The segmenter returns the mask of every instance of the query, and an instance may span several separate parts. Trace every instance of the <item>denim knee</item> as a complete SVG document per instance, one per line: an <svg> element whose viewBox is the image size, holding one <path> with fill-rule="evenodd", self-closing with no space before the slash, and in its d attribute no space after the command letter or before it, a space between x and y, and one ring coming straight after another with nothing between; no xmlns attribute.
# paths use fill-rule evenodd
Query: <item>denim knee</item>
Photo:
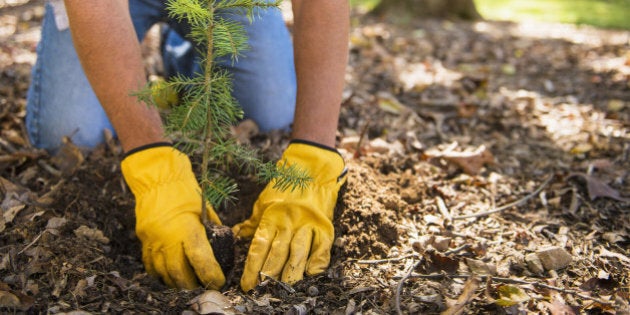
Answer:
<svg viewBox="0 0 630 315"><path fill-rule="evenodd" d="M85 75L74 47L69 29L59 30L55 23L54 10L50 4L46 4L40 39L37 49L37 61L32 70L32 77L27 96L27 104L26 127L31 143L36 147L53 151L61 145L63 136L68 136L77 145L91 148L104 141L104 130L108 129L115 134L112 126ZM129 5L133 23L139 40L141 40L152 25L166 18L163 0L130 0Z"/></svg>
<svg viewBox="0 0 630 315"><path fill-rule="evenodd" d="M78 146L92 147L104 141L104 129L114 130L84 74L74 48L69 30L59 31L55 25L53 11L51 5L47 5L42 27L41 39L37 47L37 60L32 70L31 82L27 95L26 129L31 142L35 147L47 149L53 151L61 145L63 136L69 137Z"/></svg>
<svg viewBox="0 0 630 315"><path fill-rule="evenodd" d="M104 129L114 130L86 78L73 45L69 30L59 31L56 27L52 8L47 4L42 29L42 36L37 48L37 60L32 72L32 79L27 96L26 128L32 144L37 147L54 150L60 146L65 135L79 146L92 147L104 142ZM230 70L234 78L234 95L244 110L246 118L254 119L263 131L274 129L287 129L292 124L295 107L296 83L291 40L279 10L260 10L251 24L246 18L230 15L225 17L237 19L244 24L249 36L250 49L234 63L227 59L220 62L222 66ZM162 0L130 0L130 13L140 41L152 25L167 19ZM193 54L181 54L182 45L188 45L187 49L194 50L191 44L181 38L174 37L165 43L164 58L167 70L171 64L176 71L191 72L199 69ZM186 29L174 21L169 21L180 33Z"/></svg>

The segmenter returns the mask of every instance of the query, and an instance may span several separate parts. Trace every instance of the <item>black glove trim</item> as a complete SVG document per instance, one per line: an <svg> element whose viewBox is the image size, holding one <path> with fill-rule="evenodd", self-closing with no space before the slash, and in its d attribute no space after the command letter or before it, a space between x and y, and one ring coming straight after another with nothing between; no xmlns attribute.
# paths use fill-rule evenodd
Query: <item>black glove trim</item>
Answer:
<svg viewBox="0 0 630 315"><path fill-rule="evenodd" d="M128 151L124 154L123 159L135 153L148 149L159 147L163 147L167 146L168 147L173 147L172 143L168 142L156 142L137 147Z"/></svg>
<svg viewBox="0 0 630 315"><path fill-rule="evenodd" d="M313 146L329 151L333 152L341 156L341 154L334 148L315 142L307 140L301 139L292 139L290 142L290 144L295 143L299 144L303 144Z"/></svg>

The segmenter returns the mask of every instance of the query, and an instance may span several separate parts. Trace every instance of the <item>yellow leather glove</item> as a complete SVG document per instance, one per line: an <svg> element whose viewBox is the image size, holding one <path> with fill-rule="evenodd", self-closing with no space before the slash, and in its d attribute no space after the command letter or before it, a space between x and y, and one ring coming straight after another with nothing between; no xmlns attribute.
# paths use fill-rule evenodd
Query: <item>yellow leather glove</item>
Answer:
<svg viewBox="0 0 630 315"><path fill-rule="evenodd" d="M198 287L200 283L207 288L220 289L225 283L225 277L215 257L200 219L202 200L200 187L192 171L190 160L186 155L167 144L160 143L140 148L130 152L121 164L122 172L128 185L135 196L136 202L136 233L142 243L142 259L148 273L162 278L167 285L180 288L191 289ZM210 220L218 225L222 223L212 208L208 204L208 215Z"/></svg>
<svg viewBox="0 0 630 315"><path fill-rule="evenodd" d="M234 234L241 237L253 237L241 280L241 286L244 291L248 291L256 286L260 278L260 273L283 281L292 284L302 279L304 274L311 275L323 272L329 263L334 236L334 230L332 220L339 189L345 181L345 164L342 157L336 150L305 141L293 140L285 151L279 162L297 166L309 172L313 180L304 191L299 189L280 191L274 187L274 181L268 184L255 203L251 217L247 220L233 227Z"/></svg>

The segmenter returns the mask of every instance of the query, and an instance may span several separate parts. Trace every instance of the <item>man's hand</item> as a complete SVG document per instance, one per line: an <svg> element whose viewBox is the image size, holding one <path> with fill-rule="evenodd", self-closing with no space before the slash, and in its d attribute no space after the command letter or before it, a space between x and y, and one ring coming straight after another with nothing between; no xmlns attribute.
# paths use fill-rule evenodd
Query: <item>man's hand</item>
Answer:
<svg viewBox="0 0 630 315"><path fill-rule="evenodd" d="M233 227L234 234L241 237L253 237L240 285L244 291L248 291L256 286L262 274L278 279L291 284L301 280L304 274L311 275L323 272L329 263L334 234L332 220L339 189L345 181L345 165L343 159L336 150L311 143L294 140L285 151L282 158L278 163L293 165L308 171L313 180L304 191L299 189L280 191L274 187L274 182L270 183L260 195L254 206L252 216L247 220Z"/></svg>
<svg viewBox="0 0 630 315"><path fill-rule="evenodd" d="M200 219L202 200L200 188L192 170L191 163L186 155L169 146L159 145L144 148L131 153L121 162L122 172L128 185L136 198L136 232L142 243L142 258L146 269L149 274L160 276L168 286L188 289L193 289L201 285L213 289L220 289L225 283L225 277L215 257ZM221 225L220 220L212 208L208 205L208 214L210 221Z"/></svg>

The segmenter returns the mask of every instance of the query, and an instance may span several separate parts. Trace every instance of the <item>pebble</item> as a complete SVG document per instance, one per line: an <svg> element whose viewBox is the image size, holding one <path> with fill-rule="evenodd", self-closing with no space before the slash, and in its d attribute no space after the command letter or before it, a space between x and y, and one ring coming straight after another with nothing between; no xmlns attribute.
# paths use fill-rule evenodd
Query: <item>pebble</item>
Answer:
<svg viewBox="0 0 630 315"><path fill-rule="evenodd" d="M317 287L315 286L309 286L307 290L307 295L311 297L315 297L315 296L319 295L319 291Z"/></svg>

